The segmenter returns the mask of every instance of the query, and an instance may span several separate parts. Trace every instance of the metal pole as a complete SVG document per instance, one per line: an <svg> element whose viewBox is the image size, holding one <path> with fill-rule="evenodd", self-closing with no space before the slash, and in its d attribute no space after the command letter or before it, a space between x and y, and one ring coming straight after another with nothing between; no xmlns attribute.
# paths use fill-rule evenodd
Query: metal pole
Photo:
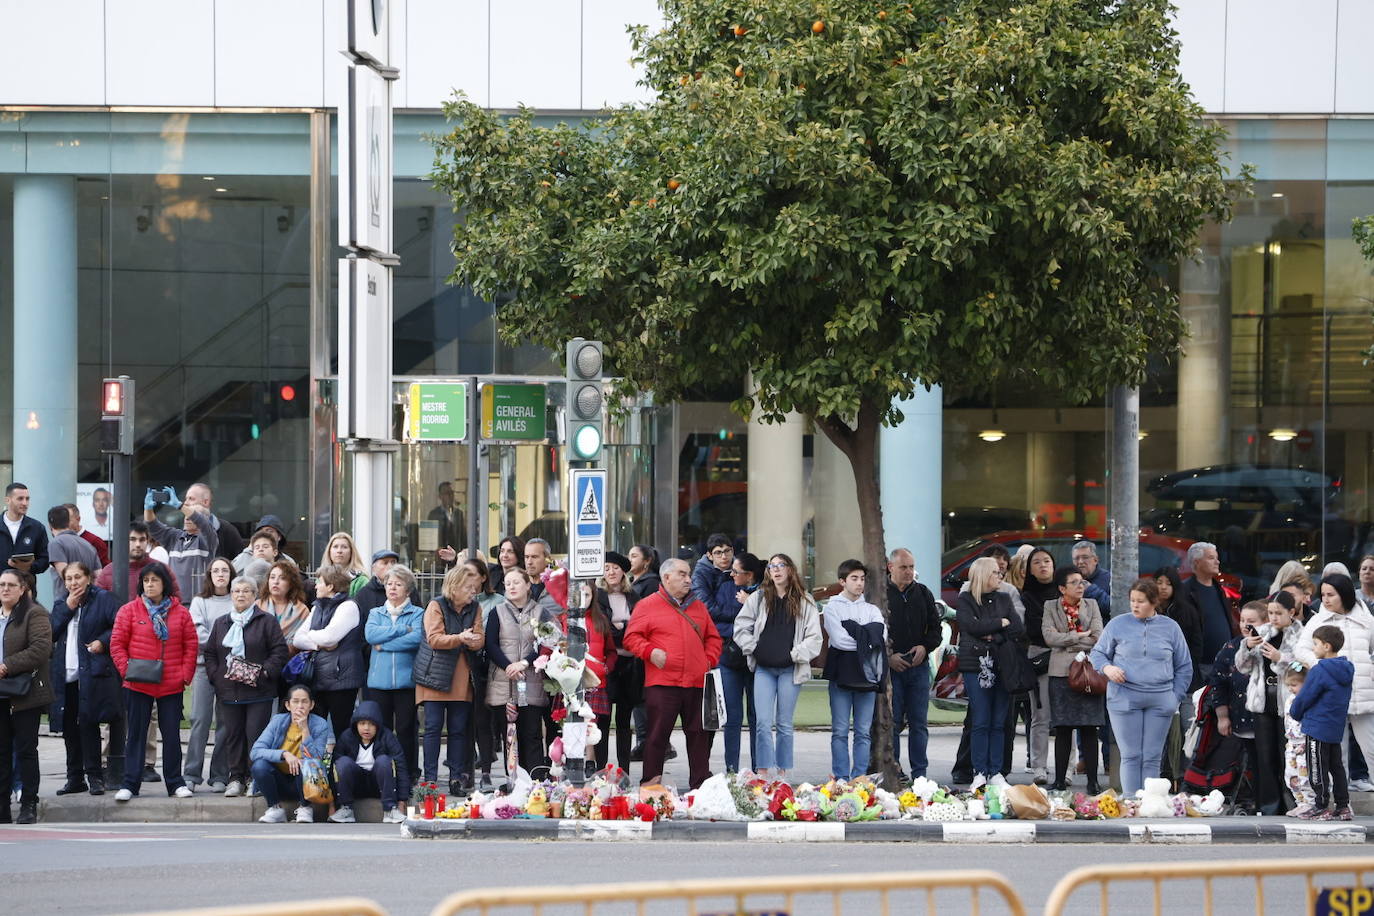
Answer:
<svg viewBox="0 0 1374 916"><path fill-rule="evenodd" d="M481 423L480 399L478 392L478 377L472 375L468 380L467 404L468 426L467 473L467 501L466 534L468 557L475 557L478 549L478 520L480 511L479 458Z"/></svg>
<svg viewBox="0 0 1374 916"><path fill-rule="evenodd" d="M113 571L111 590L122 603L131 599L127 592L129 565L129 553L128 548L130 519L133 505L131 477L132 456L125 454L111 454L112 487L111 540Z"/></svg>
<svg viewBox="0 0 1374 916"><path fill-rule="evenodd" d="M1110 538L1110 577L1112 614L1117 615L1128 613L1130 588L1139 575L1139 388L1119 386L1113 390L1112 461L1110 480L1111 511L1109 520Z"/></svg>

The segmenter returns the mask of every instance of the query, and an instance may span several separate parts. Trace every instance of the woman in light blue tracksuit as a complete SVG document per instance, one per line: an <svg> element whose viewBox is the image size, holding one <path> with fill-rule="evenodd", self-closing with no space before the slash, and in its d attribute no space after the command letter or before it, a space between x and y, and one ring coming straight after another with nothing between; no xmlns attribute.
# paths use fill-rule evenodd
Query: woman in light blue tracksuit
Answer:
<svg viewBox="0 0 1374 916"><path fill-rule="evenodd" d="M1122 789L1126 796L1132 796L1143 787L1144 779L1158 777L1162 749L1172 718L1187 691L1192 677L1192 660L1182 630L1175 621L1157 613L1158 589L1152 578L1139 579L1130 589L1130 615L1118 614L1108 622L1090 655L1092 666L1108 678L1107 707L1119 752Z"/></svg>
<svg viewBox="0 0 1374 916"><path fill-rule="evenodd" d="M386 604L366 611L365 640L372 648L367 681L369 696L380 707L382 718L380 723L395 734L406 756L407 771L412 774L418 770L418 724L413 674L414 660L422 638L424 609L410 602L409 596L415 585L415 575L406 567L398 564L388 569L382 581L386 595ZM410 786L396 786L403 799L408 794Z"/></svg>

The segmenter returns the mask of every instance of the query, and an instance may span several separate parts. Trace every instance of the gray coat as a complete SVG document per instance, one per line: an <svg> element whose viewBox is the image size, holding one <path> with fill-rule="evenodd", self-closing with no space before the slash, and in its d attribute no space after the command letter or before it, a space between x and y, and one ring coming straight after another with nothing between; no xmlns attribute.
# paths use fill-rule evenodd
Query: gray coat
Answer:
<svg viewBox="0 0 1374 916"><path fill-rule="evenodd" d="M1042 631L1045 643L1052 649L1048 674L1052 677L1067 677L1070 666L1080 651L1086 654L1096 645L1104 626L1101 613L1096 601L1088 598L1082 598L1080 605L1080 625L1086 624L1088 631L1083 633L1069 633L1068 618L1060 600L1045 601L1042 622Z"/></svg>

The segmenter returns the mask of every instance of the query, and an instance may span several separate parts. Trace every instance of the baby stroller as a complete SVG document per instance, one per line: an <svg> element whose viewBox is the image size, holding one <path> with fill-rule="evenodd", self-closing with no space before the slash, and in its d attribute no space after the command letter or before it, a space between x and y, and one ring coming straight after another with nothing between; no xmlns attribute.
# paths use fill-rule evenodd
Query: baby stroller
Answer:
<svg viewBox="0 0 1374 916"><path fill-rule="evenodd" d="M1197 692L1196 746L1183 778L1184 790L1190 794L1206 795L1215 790L1221 790L1225 799L1223 814L1254 814L1254 777L1248 741L1234 735L1224 736L1219 732L1215 710L1208 701L1212 688L1207 687Z"/></svg>

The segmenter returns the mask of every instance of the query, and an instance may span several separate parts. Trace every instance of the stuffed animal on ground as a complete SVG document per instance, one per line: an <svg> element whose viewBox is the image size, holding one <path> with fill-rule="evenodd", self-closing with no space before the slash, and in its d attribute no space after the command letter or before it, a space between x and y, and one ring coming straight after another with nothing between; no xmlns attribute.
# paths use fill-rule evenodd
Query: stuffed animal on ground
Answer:
<svg viewBox="0 0 1374 916"><path fill-rule="evenodd" d="M1176 814L1170 797L1170 785L1169 780L1161 778L1147 778L1144 782L1144 788L1138 793L1139 803L1138 817L1172 817Z"/></svg>

